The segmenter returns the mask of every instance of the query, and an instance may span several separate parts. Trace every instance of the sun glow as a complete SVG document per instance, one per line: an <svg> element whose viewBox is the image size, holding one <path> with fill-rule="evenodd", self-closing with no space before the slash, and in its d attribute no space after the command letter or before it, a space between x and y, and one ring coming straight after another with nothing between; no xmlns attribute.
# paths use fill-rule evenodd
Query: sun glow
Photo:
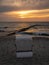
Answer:
<svg viewBox="0 0 49 65"><path fill-rule="evenodd" d="M49 17L49 9L45 9L43 10L30 10L18 11L14 11L6 13L4 13L4 14L12 16L15 16L17 18L22 18L20 19L27 18L40 18L45 17ZM47 14L47 12L48 12L48 13Z"/></svg>

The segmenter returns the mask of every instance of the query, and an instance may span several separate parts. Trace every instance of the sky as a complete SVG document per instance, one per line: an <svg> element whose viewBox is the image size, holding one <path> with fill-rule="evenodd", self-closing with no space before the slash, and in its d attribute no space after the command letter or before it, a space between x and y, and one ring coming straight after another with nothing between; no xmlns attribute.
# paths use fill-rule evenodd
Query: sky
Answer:
<svg viewBox="0 0 49 65"><path fill-rule="evenodd" d="M29 21L27 22L34 21L41 21L39 22L45 21L49 21L49 0L0 0L0 22L6 22L4 21L11 22L15 22L13 21L20 22L26 22Z"/></svg>

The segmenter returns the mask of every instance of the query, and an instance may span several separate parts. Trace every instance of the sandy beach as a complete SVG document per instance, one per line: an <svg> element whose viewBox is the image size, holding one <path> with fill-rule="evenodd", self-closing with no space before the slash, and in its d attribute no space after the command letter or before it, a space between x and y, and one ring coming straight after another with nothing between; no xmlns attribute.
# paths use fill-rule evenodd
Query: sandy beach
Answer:
<svg viewBox="0 0 49 65"><path fill-rule="evenodd" d="M44 38L40 37L32 37L33 43L33 48L32 48L34 53L32 58L24 58L20 59L16 58L16 51L15 42L16 44L15 40L15 36L14 35L12 36L7 36L9 37L5 36L6 37L0 37L0 65L49 65L49 38L46 38L42 37ZM19 40L19 42L20 42L20 41ZM25 41L24 42L25 44Z"/></svg>

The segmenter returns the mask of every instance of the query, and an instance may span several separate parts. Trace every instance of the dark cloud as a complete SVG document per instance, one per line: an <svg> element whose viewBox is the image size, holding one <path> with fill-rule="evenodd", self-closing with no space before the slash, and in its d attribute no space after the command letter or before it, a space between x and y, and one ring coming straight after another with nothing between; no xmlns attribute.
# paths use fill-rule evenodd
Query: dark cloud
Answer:
<svg viewBox="0 0 49 65"><path fill-rule="evenodd" d="M0 6L0 12L4 13L3 12L15 11L22 10L26 10L24 9L28 10L30 8L22 7L24 8L13 6Z"/></svg>
<svg viewBox="0 0 49 65"><path fill-rule="evenodd" d="M15 10L19 9L17 7L9 6L0 6L0 12L6 12Z"/></svg>
<svg viewBox="0 0 49 65"><path fill-rule="evenodd" d="M0 4L0 12L7 12L7 11L17 11L17 10L32 9L33 10L35 9L36 10L36 9L49 9L49 0L32 0L33 2L32 4L29 4L29 3L27 5L26 4L23 6L23 3L21 7L20 6L19 7L14 5L12 7L11 5L2 5L2 4ZM3 0L0 0L0 3L3 2ZM9 2L13 2L13 0ZM4 0L5 2L6 0ZM14 0L15 1L15 0ZM12 3L13 4L13 3Z"/></svg>
<svg viewBox="0 0 49 65"><path fill-rule="evenodd" d="M32 6L32 9L49 9L49 0L34 0L36 1L33 0L34 2Z"/></svg>

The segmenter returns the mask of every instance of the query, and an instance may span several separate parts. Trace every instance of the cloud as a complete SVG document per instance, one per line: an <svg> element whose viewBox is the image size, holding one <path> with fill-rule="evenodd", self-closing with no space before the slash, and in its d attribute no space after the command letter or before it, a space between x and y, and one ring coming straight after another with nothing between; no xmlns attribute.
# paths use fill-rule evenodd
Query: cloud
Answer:
<svg viewBox="0 0 49 65"><path fill-rule="evenodd" d="M40 9L49 9L49 0L26 0L26 2L24 2L24 0L23 1L22 3L21 0L0 0L0 12L1 12L14 11L27 9L35 10Z"/></svg>
<svg viewBox="0 0 49 65"><path fill-rule="evenodd" d="M18 8L13 6L0 6L0 12L6 12L16 10L18 10Z"/></svg>

